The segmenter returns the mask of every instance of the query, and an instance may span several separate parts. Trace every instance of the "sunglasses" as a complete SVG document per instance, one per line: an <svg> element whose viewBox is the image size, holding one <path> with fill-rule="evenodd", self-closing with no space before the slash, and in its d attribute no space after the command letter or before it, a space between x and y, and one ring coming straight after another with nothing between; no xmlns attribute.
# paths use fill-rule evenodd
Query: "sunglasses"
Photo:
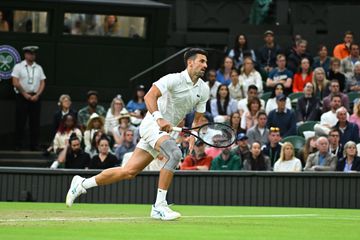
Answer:
<svg viewBox="0 0 360 240"><path fill-rule="evenodd" d="M276 127L270 127L270 131L273 132L279 132L280 130L280 128Z"/></svg>

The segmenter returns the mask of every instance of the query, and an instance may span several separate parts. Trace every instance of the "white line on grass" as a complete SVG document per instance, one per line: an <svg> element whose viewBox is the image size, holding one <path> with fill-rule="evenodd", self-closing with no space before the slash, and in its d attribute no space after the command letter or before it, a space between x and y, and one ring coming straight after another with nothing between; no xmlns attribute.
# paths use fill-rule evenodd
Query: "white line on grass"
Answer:
<svg viewBox="0 0 360 240"><path fill-rule="evenodd" d="M29 218L31 217L20 219L21 218L13 219L0 219L0 223L3 222L47 222L45 221L59 222L68 221L66 222L77 221L91 222L96 221L125 221L142 220L146 220L151 218L143 216L144 217L72 217L66 218L62 217L56 218L58 217L50 218ZM320 217L316 214L298 214L278 215L274 215L229 215L207 216L206 215L200 216L183 216L180 218L189 218L187 219L196 218L292 218L315 217Z"/></svg>
<svg viewBox="0 0 360 240"><path fill-rule="evenodd" d="M277 214L274 214L270 215L229 215L211 216L202 215L204 216L182 216L182 218L282 218L301 217L316 217L320 215L316 214L289 214L283 215Z"/></svg>

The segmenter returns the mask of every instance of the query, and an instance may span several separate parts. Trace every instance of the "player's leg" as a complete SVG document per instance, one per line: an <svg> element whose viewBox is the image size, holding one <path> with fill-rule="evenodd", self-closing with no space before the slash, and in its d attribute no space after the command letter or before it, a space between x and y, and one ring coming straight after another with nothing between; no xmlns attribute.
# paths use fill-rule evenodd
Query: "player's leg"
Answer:
<svg viewBox="0 0 360 240"><path fill-rule="evenodd" d="M163 136L156 141L155 149L157 150L167 158L167 161L162 169L161 168L159 179L157 195L156 201L154 205L152 206L151 217L157 219L167 220L171 220L181 217L180 213L175 212L170 209L167 204L166 197L167 191L171 183L173 178L174 172L182 156L181 152L174 139L173 139L168 136Z"/></svg>
<svg viewBox="0 0 360 240"><path fill-rule="evenodd" d="M106 185L120 181L124 179L132 179L146 167L153 159L152 155L144 150L139 148L136 148L133 153L128 162L123 168L121 167L107 169L98 174L95 178L97 185Z"/></svg>
<svg viewBox="0 0 360 240"><path fill-rule="evenodd" d="M75 199L82 194L86 193L86 189L101 185L106 185L120 181L125 179L129 179L133 178L147 166L153 159L152 155L146 151L139 148L135 148L134 152L125 166L126 167L118 167L106 169L97 175L87 179L85 179L79 176L75 176L72 181L71 185L66 198L66 206L71 207Z"/></svg>

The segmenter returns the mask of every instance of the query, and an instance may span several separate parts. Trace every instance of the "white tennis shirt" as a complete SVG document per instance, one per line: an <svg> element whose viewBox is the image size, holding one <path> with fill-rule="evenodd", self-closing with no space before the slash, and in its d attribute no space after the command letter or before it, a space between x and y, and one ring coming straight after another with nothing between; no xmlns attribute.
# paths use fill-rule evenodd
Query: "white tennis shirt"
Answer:
<svg viewBox="0 0 360 240"><path fill-rule="evenodd" d="M30 93L36 93L38 90L40 86L40 81L45 81L46 77L43 71L42 67L34 62L31 66L27 64L25 60L23 60L23 61L15 65L12 72L12 77L15 77L19 79L19 82L25 92Z"/></svg>
<svg viewBox="0 0 360 240"><path fill-rule="evenodd" d="M206 103L209 97L209 93L210 91L208 86L203 80L199 78L196 84L194 85L186 69L183 72L177 73L169 74L161 78L153 84L160 90L162 95L157 102L159 110L162 114L165 119L170 122L173 126L177 126L184 118L186 115L194 110L200 113L204 113L206 110ZM148 113L144 120L150 120L154 121L152 115Z"/></svg>

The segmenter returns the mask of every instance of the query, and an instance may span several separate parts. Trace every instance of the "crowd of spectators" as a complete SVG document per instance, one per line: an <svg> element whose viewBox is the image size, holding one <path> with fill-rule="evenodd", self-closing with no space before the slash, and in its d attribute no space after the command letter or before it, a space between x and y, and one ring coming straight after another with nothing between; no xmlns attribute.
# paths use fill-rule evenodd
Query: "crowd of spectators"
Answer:
<svg viewBox="0 0 360 240"><path fill-rule="evenodd" d="M54 129L56 129L52 143L48 150L53 152L58 156L50 168L57 168L62 165L67 168L98 169L103 169L121 165L125 155L133 151L139 138L138 127L146 109L144 101L145 90L144 86L140 85L136 89L134 98L126 106L120 95L115 96L110 105L108 110L98 104L98 93L90 90L87 94L87 105L77 111L71 108L71 97L68 95L61 95L59 99L59 110L54 113L53 122Z"/></svg>
<svg viewBox="0 0 360 240"><path fill-rule="evenodd" d="M192 152L189 151L189 135L181 133L176 136L178 145L182 152L182 159L179 169L184 170L245 170L268 171L360 171L359 145L360 123L360 100L348 97L350 93L360 91L360 69L359 46L355 43L352 32L345 32L344 41L334 48L333 56L330 56L327 45L319 45L318 56L314 57L307 51L307 41L296 35L294 44L288 50L276 44L274 32L269 30L264 33L264 45L258 49L251 49L245 34L236 35L234 46L227 52L219 69L208 69L204 79L210 88L210 95L203 123L215 121L228 124L236 131L237 138L233 146L223 149L209 147L200 140L196 141ZM132 98L126 105L120 95L114 97L108 110L98 104L98 93L90 90L87 96L87 105L77 112L71 108L71 97L63 94L59 100L59 111L54 114L54 130L53 151L59 156L53 167L63 162L65 167L74 166L85 168L104 168L124 165L134 149L139 138L138 126L146 112L144 97L146 91L144 86L138 86ZM314 127L304 135L299 133L299 127L310 121L315 122ZM292 136L305 137L303 147L296 146L289 140ZM180 125L190 127L193 112ZM165 157L159 156L156 166L161 167ZM81 164L72 163L76 158L81 158Z"/></svg>

